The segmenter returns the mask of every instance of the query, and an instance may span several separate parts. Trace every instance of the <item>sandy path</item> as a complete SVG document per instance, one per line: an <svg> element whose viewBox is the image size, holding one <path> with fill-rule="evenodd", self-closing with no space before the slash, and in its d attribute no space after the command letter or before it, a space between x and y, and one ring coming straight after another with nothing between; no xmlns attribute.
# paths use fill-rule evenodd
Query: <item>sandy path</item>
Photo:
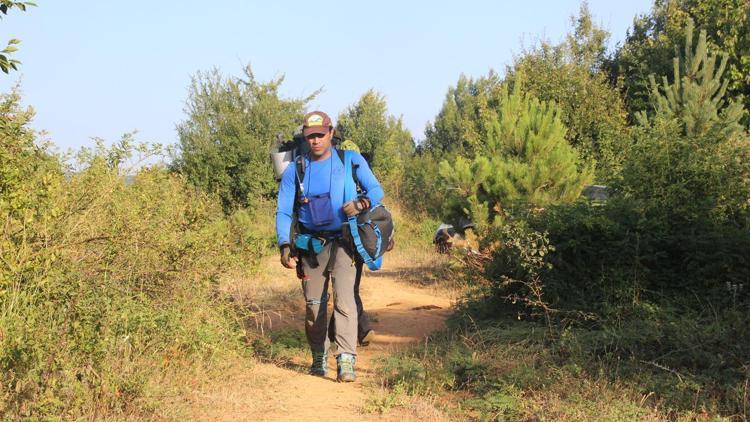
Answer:
<svg viewBox="0 0 750 422"><path fill-rule="evenodd" d="M309 361L307 356L296 358L291 366L286 368L264 363L255 365L250 372L231 377L228 383L193 398L190 414L197 420L307 421L330 420L403 420L405 415L384 417L374 414L363 414L362 410L368 399L368 387L373 385L373 358L390 354L403 345L424 340L426 335L443 327L445 319L451 311L451 300L444 294L435 293L436 289L421 287L416 283L405 281L400 276L406 271L414 272L415 268L397 268L387 263L380 272L366 274L362 284L362 293L365 309L374 317L373 325L378 337L367 347L358 349L357 373L358 381L352 384L343 384L335 382L336 366L334 357L329 357L329 374L326 379L305 374ZM293 285L297 283L291 272L279 272L276 258L266 263L273 283ZM286 318L273 317L273 329L288 326L303 329L303 311L301 307Z"/></svg>

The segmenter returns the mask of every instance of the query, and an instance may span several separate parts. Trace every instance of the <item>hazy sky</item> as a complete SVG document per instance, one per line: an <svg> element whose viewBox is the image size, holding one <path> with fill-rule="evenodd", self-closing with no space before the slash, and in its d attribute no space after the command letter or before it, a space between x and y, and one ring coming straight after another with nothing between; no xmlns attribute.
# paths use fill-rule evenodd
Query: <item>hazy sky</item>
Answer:
<svg viewBox="0 0 750 422"><path fill-rule="evenodd" d="M257 79L264 81L284 74L283 95L298 98L323 87L323 93L309 105L335 117L370 87L386 96L390 114L401 115L416 139L422 139L425 125L438 114L448 87L455 84L460 74L479 77L492 69L502 71L522 49L541 37L557 43L570 28L570 16L578 12L579 0L515 1L465 0L458 2L432 1L263 1L66 1L36 0L37 5L24 14L14 10L0 22L0 43L14 37L23 40L15 57L23 62L20 72L0 77L0 91L5 92L20 78L24 101L38 112L33 127L49 131L49 137L62 149L91 145L91 136L115 141L123 133L138 129L137 139L166 143L176 142L175 125L184 118L183 108L190 79L196 71L219 67L225 74L240 75L244 64L251 64ZM596 21L612 32L611 44L622 41L635 15L649 11L652 0L590 0L589 5Z"/></svg>

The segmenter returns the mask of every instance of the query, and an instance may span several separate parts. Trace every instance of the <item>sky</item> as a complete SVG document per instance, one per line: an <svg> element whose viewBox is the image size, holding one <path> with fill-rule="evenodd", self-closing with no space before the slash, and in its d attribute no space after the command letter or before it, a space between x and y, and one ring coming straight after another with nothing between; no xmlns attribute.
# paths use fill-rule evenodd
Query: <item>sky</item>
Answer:
<svg viewBox="0 0 750 422"><path fill-rule="evenodd" d="M335 118L371 87L386 97L390 114L400 116L417 141L424 138L424 127L437 116L449 87L454 85L461 74L478 78L493 69L501 73L523 49L542 39L558 43L571 28L570 17L579 11L579 0L534 0L518 1L464 0L459 2L414 0L348 1L205 1L183 0L81 1L39 0L25 14L13 9L0 23L0 43L14 37L23 40L13 57L23 62L18 72L0 76L0 92L6 92L19 82L24 103L37 111L32 127L43 131L62 150L91 146L93 136L112 142L137 129L137 140L169 144L178 142L175 126L185 118L184 107L192 74L217 67L226 75L240 76L248 63L258 81L266 81L284 75L281 95L294 99L322 90L307 108L323 110ZM636 15L649 12L652 0L589 0L589 7L597 23L611 32L610 48L623 40Z"/></svg>

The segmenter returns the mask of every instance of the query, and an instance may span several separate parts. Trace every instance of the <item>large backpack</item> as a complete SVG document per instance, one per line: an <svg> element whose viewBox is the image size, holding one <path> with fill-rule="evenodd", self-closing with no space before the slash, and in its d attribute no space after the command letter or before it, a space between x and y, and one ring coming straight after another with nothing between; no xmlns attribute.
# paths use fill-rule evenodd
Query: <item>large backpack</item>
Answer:
<svg viewBox="0 0 750 422"><path fill-rule="evenodd" d="M270 153L270 158L277 182L281 180L282 176L288 165L294 163L298 166L303 156L311 150L303 135L303 127L299 126L295 131L291 140L285 141L281 133L277 134L276 144L272 146ZM337 131L335 131L332 140L333 147L343 144L344 140L343 136ZM301 173L304 174L304 168Z"/></svg>
<svg viewBox="0 0 750 422"><path fill-rule="evenodd" d="M355 255L356 260L367 265L370 270L375 271L382 267L382 255L393 248L395 228L390 212L381 204L377 204L357 216L349 217L342 229L342 236L345 243ZM359 193L364 193L356 172L358 165L352 163L352 151L334 149L345 168L345 180L344 203L356 198ZM296 173L294 214L291 237L293 240L296 230L296 216L300 198L304 195L302 182L305 174L305 158L301 155L295 158L295 169Z"/></svg>

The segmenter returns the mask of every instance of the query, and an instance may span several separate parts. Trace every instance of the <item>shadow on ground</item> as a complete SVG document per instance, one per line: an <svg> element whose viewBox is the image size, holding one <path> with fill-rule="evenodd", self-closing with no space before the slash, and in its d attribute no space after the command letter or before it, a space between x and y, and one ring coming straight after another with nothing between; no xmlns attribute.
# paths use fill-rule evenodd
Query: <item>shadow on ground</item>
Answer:
<svg viewBox="0 0 750 422"><path fill-rule="evenodd" d="M398 267L386 270L382 270L374 272L366 271L364 278L365 280L371 278L377 279L386 278L390 278L416 286L433 286L445 281L450 280L450 270L448 262L437 264L433 266L409 267Z"/></svg>

